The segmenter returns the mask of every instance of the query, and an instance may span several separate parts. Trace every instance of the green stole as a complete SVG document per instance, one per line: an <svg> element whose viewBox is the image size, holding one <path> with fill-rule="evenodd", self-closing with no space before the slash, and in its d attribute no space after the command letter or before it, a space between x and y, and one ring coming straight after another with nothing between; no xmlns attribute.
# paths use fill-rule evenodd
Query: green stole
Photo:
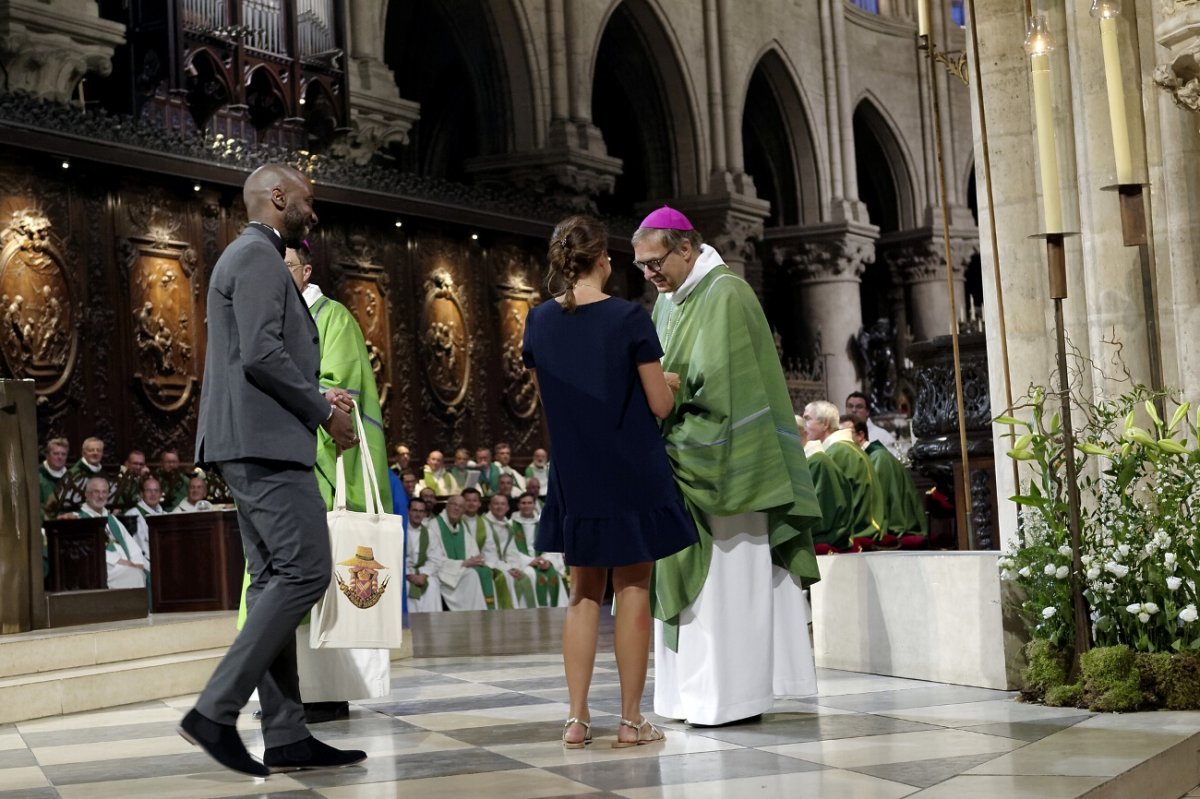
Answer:
<svg viewBox="0 0 1200 799"><path fill-rule="evenodd" d="M493 580L496 592L496 606L501 609L513 609L515 606L506 582L501 575L503 570L493 569ZM482 553L487 540L487 526L481 513L475 517L476 529L475 535L478 550ZM493 537L498 552L500 549L500 542ZM464 524L467 517L464 516Z"/></svg>
<svg viewBox="0 0 1200 799"><path fill-rule="evenodd" d="M514 579L513 585L515 591L519 598L524 599L526 607L535 608L540 604L534 590L534 586L526 574L522 571L521 577ZM513 542L513 536L507 536L507 540L502 544L498 535L493 528L493 539L496 543L499 556L502 560L506 560L507 549ZM519 551L528 554L524 549L518 546ZM491 523L485 522L486 526L491 527ZM503 527L508 528L507 522Z"/></svg>
<svg viewBox="0 0 1200 799"><path fill-rule="evenodd" d="M663 370L681 375L673 410L661 424L675 479L698 528L699 542L654 564L652 607L654 616L664 622L665 644L677 652L679 615L697 597L704 584L711 559L712 539L704 514L723 516L765 511L773 562L797 577L805 587L820 579L810 531L822 514L809 473L775 343L756 295L747 283L721 264L702 277L681 304L660 295L652 314L664 351ZM701 260L713 251L706 247Z"/></svg>
<svg viewBox="0 0 1200 799"><path fill-rule="evenodd" d="M460 530L456 532L452 531L444 518L439 515L436 519L440 529L445 551L448 559L456 560L460 562L466 559L465 538L464 526L461 521L458 526ZM496 604L495 585L491 569L484 565L470 567L478 574L488 609L494 609Z"/></svg>
<svg viewBox="0 0 1200 799"><path fill-rule="evenodd" d="M426 525L423 524L418 526L419 532L419 550L417 560L414 566L414 574L426 563L429 541L429 534ZM423 587L410 582L408 585L408 596L412 599L417 599L421 598L429 587L428 581ZM408 532L412 533L411 526Z"/></svg>
<svg viewBox="0 0 1200 799"><path fill-rule="evenodd" d="M125 541L124 531L119 520L110 513L104 517L106 521L106 530L108 534L108 539L106 543L106 551L115 552L118 545L124 554L126 560L133 561ZM95 513L85 506L79 510L81 514L91 518L101 518L100 514ZM149 590L149 575L143 568L143 577L146 585L148 602L150 597Z"/></svg>
<svg viewBox="0 0 1200 799"><path fill-rule="evenodd" d="M560 576L555 568L552 566L544 571L534 567L537 574L536 593L538 606L545 607L549 606L556 607L559 595ZM523 525L516 518L511 521L512 538L520 552L528 556L530 552L526 534ZM535 556L540 556L541 552L537 552ZM537 526L535 522L535 539Z"/></svg>

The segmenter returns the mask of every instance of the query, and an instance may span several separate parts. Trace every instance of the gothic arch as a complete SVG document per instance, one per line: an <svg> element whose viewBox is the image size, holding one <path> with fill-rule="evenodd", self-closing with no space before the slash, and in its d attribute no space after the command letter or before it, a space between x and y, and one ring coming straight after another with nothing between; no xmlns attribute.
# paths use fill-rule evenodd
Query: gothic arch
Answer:
<svg viewBox="0 0 1200 799"><path fill-rule="evenodd" d="M772 202L771 216L766 224L772 227L817 224L823 219L823 199L830 194L822 181L823 167L811 122L810 108L796 73L776 42L772 42L759 56L741 89L742 104L742 144L746 171L754 178L759 197Z"/></svg>
<svg viewBox="0 0 1200 799"><path fill-rule="evenodd" d="M227 71L221 59L208 48L200 47L191 53L184 65L185 81L187 88L188 105L197 128L204 129L213 113L233 100L235 93Z"/></svg>
<svg viewBox="0 0 1200 799"><path fill-rule="evenodd" d="M245 75L245 95L248 114L254 126L259 132L260 136L278 121L286 116L288 107L287 94L283 84L273 68L265 64L256 67Z"/></svg>
<svg viewBox="0 0 1200 799"><path fill-rule="evenodd" d="M454 179L465 179L464 164L473 157L498 155L532 147L540 134L543 114L531 63L527 21L511 0L398 0L391 3L386 16L385 59L395 74L402 97L421 103L420 117L410 133L411 143L396 152L403 166L419 173Z"/></svg>
<svg viewBox="0 0 1200 799"><path fill-rule="evenodd" d="M921 222L911 158L894 122L887 113L884 105L868 91L861 97L855 107L853 122L860 198L867 204L872 216L871 222L879 226L882 233L916 228Z"/></svg>
<svg viewBox="0 0 1200 799"><path fill-rule="evenodd" d="M609 154L623 160L623 170L612 196L601 203L620 213L634 213L636 205L701 193L705 171L701 161L704 145L696 111L697 104L681 50L659 6L652 0L622 0L609 9L594 48L590 67L593 123L602 131Z"/></svg>

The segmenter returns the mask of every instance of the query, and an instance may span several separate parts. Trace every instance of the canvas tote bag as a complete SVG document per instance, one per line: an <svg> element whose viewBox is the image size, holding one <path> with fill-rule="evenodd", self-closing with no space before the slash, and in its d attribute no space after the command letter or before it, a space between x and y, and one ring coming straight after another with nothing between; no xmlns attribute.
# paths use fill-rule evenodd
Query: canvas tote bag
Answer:
<svg viewBox="0 0 1200 799"><path fill-rule="evenodd" d="M324 595L312 609L310 642L311 648L399 648L402 643L402 604L405 591L404 518L383 512L377 478L369 450L365 443L365 430L356 404L354 415L360 442L358 450L364 482L365 512L347 510L345 472L342 453L337 457L334 509L326 514L334 563L331 582Z"/></svg>

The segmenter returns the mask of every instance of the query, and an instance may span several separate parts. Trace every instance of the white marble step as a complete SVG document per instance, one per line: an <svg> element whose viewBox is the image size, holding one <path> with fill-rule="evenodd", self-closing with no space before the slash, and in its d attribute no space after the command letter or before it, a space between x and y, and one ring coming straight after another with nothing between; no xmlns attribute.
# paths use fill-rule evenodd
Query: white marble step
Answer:
<svg viewBox="0 0 1200 799"><path fill-rule="evenodd" d="M199 692L226 651L224 646L20 675L0 679L0 724L141 702Z"/></svg>
<svg viewBox="0 0 1200 799"><path fill-rule="evenodd" d="M236 635L235 623L236 615L232 610L221 612L161 614L139 619L0 636L0 679L127 661L228 646Z"/></svg>

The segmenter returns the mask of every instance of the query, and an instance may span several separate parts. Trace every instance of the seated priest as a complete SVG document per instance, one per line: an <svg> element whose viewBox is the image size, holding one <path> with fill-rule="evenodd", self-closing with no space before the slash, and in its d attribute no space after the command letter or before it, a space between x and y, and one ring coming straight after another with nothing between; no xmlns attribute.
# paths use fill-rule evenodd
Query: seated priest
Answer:
<svg viewBox="0 0 1200 799"><path fill-rule="evenodd" d="M525 469L526 491L544 499L547 493L550 467L548 452L542 448L538 448L534 450L531 462ZM535 491L531 488L529 482L532 478L538 481L539 490Z"/></svg>
<svg viewBox="0 0 1200 799"><path fill-rule="evenodd" d="M524 475L511 465L511 457L512 453L510 445L504 442L495 444L494 454L499 473L502 476L506 474L511 476L516 493L510 494L510 498L514 499L524 491Z"/></svg>
<svg viewBox="0 0 1200 799"><path fill-rule="evenodd" d="M886 446L879 441L870 441L866 424L856 419L853 427L856 440L864 449L872 466L883 497L883 517L881 524L885 533L896 538L902 548L909 549L923 548L927 544L928 522L923 499L918 492L908 471Z"/></svg>
<svg viewBox="0 0 1200 799"><path fill-rule="evenodd" d="M878 520L882 515L882 497L868 458L854 440L852 431L840 428L840 416L836 407L827 401L817 401L806 405L804 413L807 432L811 440L820 440L824 451L847 479L850 491L847 496L849 509L849 524L852 545L871 549L883 530Z"/></svg>
<svg viewBox="0 0 1200 799"><path fill-rule="evenodd" d="M440 537L445 556L437 575L442 594L442 598L449 610L475 610L494 609L496 602L495 585L491 568L487 566L478 546L474 531L468 531L463 519L465 504L463 497L456 495L448 498L443 512L435 517L430 527L433 535Z"/></svg>
<svg viewBox="0 0 1200 799"><path fill-rule="evenodd" d="M536 498L536 510L539 515L544 507L546 494L544 490L544 485L538 477L531 476L526 478L526 492Z"/></svg>
<svg viewBox="0 0 1200 799"><path fill-rule="evenodd" d="M212 503L207 499L208 491L208 484L206 479L199 475L194 475L188 479L186 498L180 502L173 512L178 513L208 511L213 509Z"/></svg>
<svg viewBox="0 0 1200 799"><path fill-rule="evenodd" d="M431 534L426 516L427 510L424 500L413 498L408 505L408 528L406 540L406 576L409 612L442 612L442 590L437 576L445 558L440 535Z"/></svg>
<svg viewBox="0 0 1200 799"><path fill-rule="evenodd" d="M429 453L423 472L422 482L424 486L433 490L438 497L445 497L458 494L461 489L451 473L445 469L444 457L442 451L434 450Z"/></svg>
<svg viewBox="0 0 1200 799"><path fill-rule="evenodd" d="M513 533L508 521L509 499L501 494L496 494L489 498L489 508L483 519L487 533L487 545L495 555L493 564L498 593L498 605L502 607L529 608L538 607L534 591L534 576L529 566L529 558L518 549L513 540ZM505 584L508 594L507 598L502 596L500 590L501 580Z"/></svg>
<svg viewBox="0 0 1200 799"><path fill-rule="evenodd" d="M563 554L556 552L543 553L534 549L540 518L540 512L537 507L537 496L530 491L520 496L517 502L517 512L510 517L516 549L529 560L529 567L533 574L537 604L542 607L565 607L567 603L567 585L568 572L563 560Z"/></svg>
<svg viewBox="0 0 1200 799"><path fill-rule="evenodd" d="M826 554L851 551L850 506L849 502L850 486L846 477L825 452L820 440L809 436L808 423L804 417L796 417L810 474L822 513L822 517L812 530L814 548L817 554Z"/></svg>
<svg viewBox="0 0 1200 799"><path fill-rule="evenodd" d="M155 515L163 515L166 511L162 504L162 491L160 481L153 476L147 476L142 480L140 493L137 503L122 515L136 519L136 527L135 538L145 554L150 554L149 532L147 517Z"/></svg>
<svg viewBox="0 0 1200 799"><path fill-rule="evenodd" d="M67 514L79 518L106 518L106 546L107 588L149 588L150 572L149 559L133 536L129 534L123 524L110 514L106 506L110 490L108 480L103 477L91 477L87 482L85 489L85 503L76 514Z"/></svg>
<svg viewBox="0 0 1200 799"><path fill-rule="evenodd" d="M162 505L169 512L174 510L187 497L189 480L189 474L182 469L178 452L174 449L165 449L159 455L159 463L155 475L159 479L162 489Z"/></svg>
<svg viewBox="0 0 1200 799"><path fill-rule="evenodd" d="M39 507L45 508L49 499L54 495L55 488L67 472L67 467L66 463L69 451L69 444L68 439L59 437L48 440L45 446L45 459L39 466Z"/></svg>

